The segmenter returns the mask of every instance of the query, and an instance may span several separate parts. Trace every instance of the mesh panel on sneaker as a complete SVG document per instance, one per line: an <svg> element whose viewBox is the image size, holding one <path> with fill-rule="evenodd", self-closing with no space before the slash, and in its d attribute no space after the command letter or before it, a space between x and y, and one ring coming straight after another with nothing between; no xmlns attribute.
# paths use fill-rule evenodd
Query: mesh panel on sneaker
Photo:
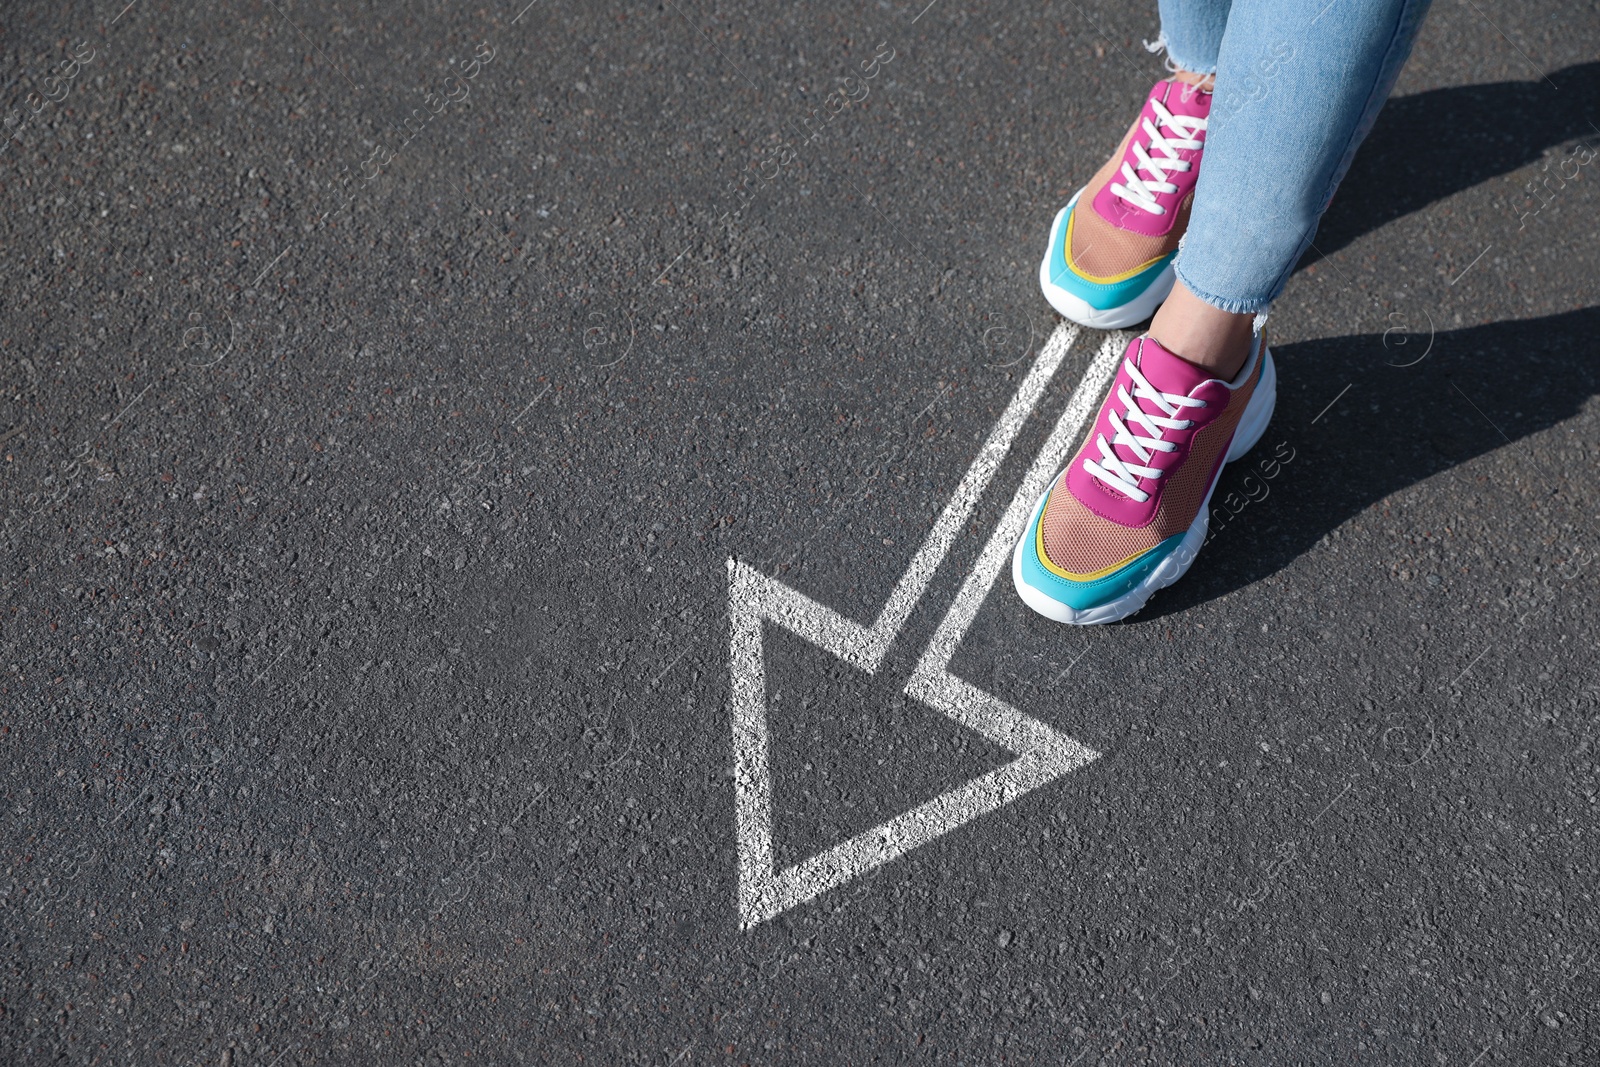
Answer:
<svg viewBox="0 0 1600 1067"><path fill-rule="evenodd" d="M1105 570L1189 528L1204 501L1217 460L1231 442L1235 428L1259 380L1264 360L1259 360L1249 382L1231 394L1227 411L1195 433L1183 466L1163 478L1161 501L1151 522L1141 527L1127 527L1092 512L1067 489L1065 471L1057 480L1040 521L1044 554L1054 566L1073 574L1087 574ZM1081 462L1083 452L1094 447L1093 437L1086 441L1068 467Z"/></svg>
<svg viewBox="0 0 1600 1067"><path fill-rule="evenodd" d="M1158 237L1150 237L1116 227L1087 206L1100 185L1092 184L1079 199L1073 213L1072 242L1068 262L1083 274L1101 278L1124 274L1176 250L1187 228L1193 197L1192 192L1183 200L1171 231Z"/></svg>

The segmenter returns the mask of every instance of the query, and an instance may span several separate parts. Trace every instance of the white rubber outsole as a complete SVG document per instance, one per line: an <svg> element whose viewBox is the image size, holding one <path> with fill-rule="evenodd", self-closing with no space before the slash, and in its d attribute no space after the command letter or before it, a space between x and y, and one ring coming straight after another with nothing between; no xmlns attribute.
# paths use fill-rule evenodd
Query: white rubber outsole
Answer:
<svg viewBox="0 0 1600 1067"><path fill-rule="evenodd" d="M1013 584L1024 603L1039 614L1058 622L1071 625L1094 625L1118 621L1139 612L1154 593L1175 583L1186 573L1206 538L1209 526L1209 502L1226 466L1249 452L1260 441L1275 409L1276 391L1276 372L1269 348L1263 347L1261 378L1243 414L1223 463L1219 467L1194 520L1177 550L1128 593L1106 604L1079 610L1059 602L1024 582L1021 573L1022 556L1049 495L1048 488L1036 503L1022 537L1013 551L1012 570ZM1060 477L1051 482L1052 489Z"/></svg>
<svg viewBox="0 0 1600 1067"><path fill-rule="evenodd" d="M1126 304L1105 310L1097 309L1051 280L1050 267L1053 252L1059 241L1065 239L1062 232L1068 215L1081 194L1081 189L1059 213L1052 225L1050 241L1039 269L1039 279L1042 292L1052 307L1065 318L1081 325L1098 329L1118 329L1132 326L1151 318L1170 292L1175 282L1175 270L1170 263L1140 295Z"/></svg>

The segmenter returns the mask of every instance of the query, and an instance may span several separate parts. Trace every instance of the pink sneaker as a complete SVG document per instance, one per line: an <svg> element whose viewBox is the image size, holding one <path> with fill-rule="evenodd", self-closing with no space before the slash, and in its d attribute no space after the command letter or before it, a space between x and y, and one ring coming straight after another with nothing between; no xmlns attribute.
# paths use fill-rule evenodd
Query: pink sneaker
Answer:
<svg viewBox="0 0 1600 1067"><path fill-rule="evenodd" d="M1106 329L1128 327L1152 316L1175 282L1172 262L1187 226L1213 94L1177 81L1159 81L1150 92L1138 118L1115 153L1057 216L1040 270L1040 285L1053 307L1066 318L1087 326Z"/></svg>
<svg viewBox="0 0 1600 1067"><path fill-rule="evenodd" d="M1130 344L1090 434L1063 473L1041 499L1013 555L1013 581L1023 600L1037 612L1063 623L1090 624L1115 621L1139 611L1152 594L1183 576L1207 535L1209 501L1224 464L1243 456L1262 436L1275 406L1276 372L1263 336L1257 333L1246 364L1232 383L1208 377L1206 371L1166 351L1150 337L1135 338Z"/></svg>

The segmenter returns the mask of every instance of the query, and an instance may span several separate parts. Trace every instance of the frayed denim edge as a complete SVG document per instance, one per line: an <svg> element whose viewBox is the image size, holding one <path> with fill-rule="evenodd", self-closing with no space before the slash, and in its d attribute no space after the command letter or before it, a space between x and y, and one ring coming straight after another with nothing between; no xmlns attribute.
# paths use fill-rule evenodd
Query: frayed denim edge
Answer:
<svg viewBox="0 0 1600 1067"><path fill-rule="evenodd" d="M1217 68L1216 62L1208 65L1189 63L1174 55L1163 28L1154 41L1146 40L1142 42L1146 50L1153 54L1163 54L1164 67L1170 73L1177 73L1180 69L1186 72L1199 75L1215 75Z"/></svg>
<svg viewBox="0 0 1600 1067"><path fill-rule="evenodd" d="M1266 323L1272 303L1271 299L1240 300L1220 297L1196 286L1187 275L1180 258L1174 262L1174 270L1177 280L1193 295L1209 305L1232 314L1254 314L1253 331L1258 333Z"/></svg>

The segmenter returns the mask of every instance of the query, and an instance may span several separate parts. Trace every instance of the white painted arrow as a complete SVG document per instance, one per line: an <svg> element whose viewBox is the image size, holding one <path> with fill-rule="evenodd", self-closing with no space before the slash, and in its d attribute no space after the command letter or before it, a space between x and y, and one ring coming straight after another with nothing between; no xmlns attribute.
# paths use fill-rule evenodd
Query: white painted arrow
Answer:
<svg viewBox="0 0 1600 1067"><path fill-rule="evenodd" d="M1100 754L948 672L949 664L1022 531L1037 498L1049 484L1113 374L1128 335L1114 333L1106 339L915 668L905 691L944 715L1018 755L1015 760L785 870L775 870L771 830L772 791L767 723L763 623L769 620L869 673L875 673L1077 336L1078 327L1063 323L1047 342L873 624L866 627L734 559L729 559L734 768L741 924L747 929L891 860L1094 760Z"/></svg>

